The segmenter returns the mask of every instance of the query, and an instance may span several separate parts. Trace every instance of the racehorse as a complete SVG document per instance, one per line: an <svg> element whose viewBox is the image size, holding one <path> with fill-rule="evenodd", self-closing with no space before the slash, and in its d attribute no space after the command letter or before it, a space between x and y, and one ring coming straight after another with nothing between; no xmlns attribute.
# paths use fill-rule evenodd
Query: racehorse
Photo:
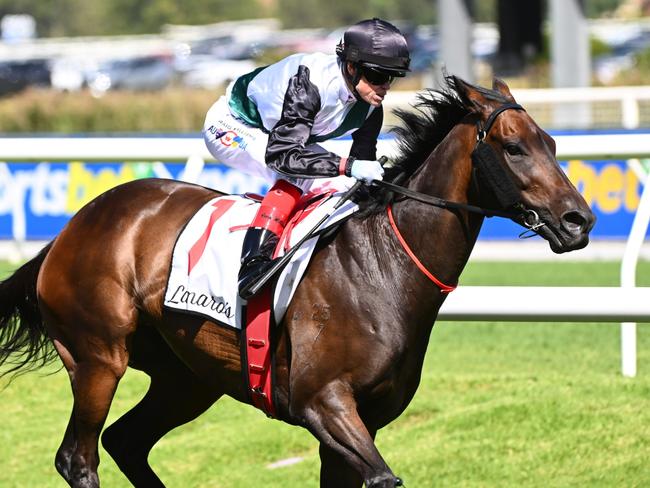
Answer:
<svg viewBox="0 0 650 488"><path fill-rule="evenodd" d="M282 322L275 328L276 409L279 420L306 428L320 441L321 487L395 487L403 483L385 463L374 443L376 432L402 414L417 390L429 338L438 311L467 262L486 214L501 213L541 234L556 254L586 247L594 220L591 210L556 162L554 140L516 103L505 83L495 79L492 90L475 86L449 76L444 89L422 92L413 110L397 111L402 123L395 131L401 149L384 179L405 188L406 196L391 188L372 186L357 197L361 212L322 239ZM72 487L98 487L98 439L134 486L164 486L146 461L154 444L172 429L196 418L225 394L250 404L242 379L239 332L212 322L162 308L173 246L184 223L203 205L218 194L214 190L171 180L148 179L131 182L107 191L80 210L50 244L0 285L0 361L12 365L10 372L38 367L60 356L69 376L75 401L66 432L55 458L55 467ZM101 433L116 387L129 365L151 376L151 385L141 402Z"/></svg>

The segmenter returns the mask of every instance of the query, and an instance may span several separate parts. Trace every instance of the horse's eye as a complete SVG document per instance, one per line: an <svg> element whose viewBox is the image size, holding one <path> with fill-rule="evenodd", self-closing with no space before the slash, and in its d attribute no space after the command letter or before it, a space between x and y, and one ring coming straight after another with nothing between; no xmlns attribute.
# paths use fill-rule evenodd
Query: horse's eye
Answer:
<svg viewBox="0 0 650 488"><path fill-rule="evenodd" d="M508 143L510 144L506 144L505 149L508 154L512 156L523 155L523 151L519 145L515 143Z"/></svg>

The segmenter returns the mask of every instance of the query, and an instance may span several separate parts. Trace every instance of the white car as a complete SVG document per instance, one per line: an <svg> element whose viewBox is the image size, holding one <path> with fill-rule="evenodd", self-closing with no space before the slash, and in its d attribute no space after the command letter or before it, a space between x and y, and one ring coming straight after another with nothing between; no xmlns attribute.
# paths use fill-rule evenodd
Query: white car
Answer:
<svg viewBox="0 0 650 488"><path fill-rule="evenodd" d="M65 57L53 60L51 64L51 85L54 89L62 91L77 91L83 89L87 83L89 74L97 70L97 63L92 60L87 60L76 58L71 58Z"/></svg>
<svg viewBox="0 0 650 488"><path fill-rule="evenodd" d="M190 60L185 65L184 69L181 73L181 82L188 87L214 89L227 84L240 76L252 71L258 66L251 60L230 60L201 57L199 60Z"/></svg>

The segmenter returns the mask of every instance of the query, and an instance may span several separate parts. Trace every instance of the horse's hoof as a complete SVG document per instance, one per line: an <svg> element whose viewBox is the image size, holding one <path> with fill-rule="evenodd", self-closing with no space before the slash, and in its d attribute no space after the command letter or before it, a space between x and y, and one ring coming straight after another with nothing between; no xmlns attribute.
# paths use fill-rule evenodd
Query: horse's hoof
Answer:
<svg viewBox="0 0 650 488"><path fill-rule="evenodd" d="M400 487L404 486L403 482L400 478L392 476L387 476L385 475L380 477L367 481L366 486L369 488L387 488Z"/></svg>

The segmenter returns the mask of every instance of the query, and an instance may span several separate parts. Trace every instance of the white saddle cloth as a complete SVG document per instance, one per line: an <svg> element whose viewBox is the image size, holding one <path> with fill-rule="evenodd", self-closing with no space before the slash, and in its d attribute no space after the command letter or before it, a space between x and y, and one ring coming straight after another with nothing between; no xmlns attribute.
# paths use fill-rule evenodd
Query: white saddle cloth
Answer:
<svg viewBox="0 0 650 488"><path fill-rule="evenodd" d="M240 330L243 322L241 311L244 301L238 296L237 289L241 250L246 229L254 217L259 207L259 202L245 197L232 195L213 199L203 206L189 221L177 240L173 253L172 263L164 303L167 308L199 315ZM295 292L317 242L317 238L311 238L303 244L280 274L274 293L274 314L276 323L282 319ZM305 212L297 215L298 223L288 225L280 241L279 249L275 255L280 256L302 239L323 216L330 212L341 197L341 192L324 197L306 208ZM354 213L359 208L353 202L347 201L330 216L319 228L324 228Z"/></svg>

